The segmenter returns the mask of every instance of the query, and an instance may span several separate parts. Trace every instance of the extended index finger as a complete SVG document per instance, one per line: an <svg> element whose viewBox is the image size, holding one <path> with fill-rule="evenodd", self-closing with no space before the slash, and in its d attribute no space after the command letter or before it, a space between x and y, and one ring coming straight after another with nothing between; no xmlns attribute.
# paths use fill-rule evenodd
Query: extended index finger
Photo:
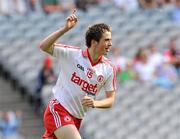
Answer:
<svg viewBox="0 0 180 139"><path fill-rule="evenodd" d="M74 8L72 13L75 14L76 14L77 10L75 9Z"/></svg>

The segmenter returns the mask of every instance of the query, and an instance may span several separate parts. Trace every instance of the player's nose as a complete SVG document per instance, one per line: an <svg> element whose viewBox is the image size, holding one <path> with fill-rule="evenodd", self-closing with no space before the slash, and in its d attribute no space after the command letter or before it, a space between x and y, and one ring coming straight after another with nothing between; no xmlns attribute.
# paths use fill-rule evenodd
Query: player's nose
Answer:
<svg viewBox="0 0 180 139"><path fill-rule="evenodd" d="M112 46L112 41L109 41L108 45L109 47Z"/></svg>

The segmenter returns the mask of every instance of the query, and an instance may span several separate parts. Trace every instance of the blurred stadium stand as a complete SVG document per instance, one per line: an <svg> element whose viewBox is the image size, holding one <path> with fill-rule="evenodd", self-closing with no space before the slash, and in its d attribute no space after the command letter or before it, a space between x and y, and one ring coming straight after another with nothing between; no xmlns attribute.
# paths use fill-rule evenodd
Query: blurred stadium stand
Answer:
<svg viewBox="0 0 180 139"><path fill-rule="evenodd" d="M89 112L83 123L83 126L81 131L85 139L157 139L180 139L180 86L179 84L172 90L167 90L148 84L142 85L135 82L127 82L129 83L118 86L115 108L108 110L93 110ZM41 13L25 16L13 16L12 18L0 15L0 56L1 72L6 78L11 80L15 88L19 88L24 95L32 99L36 96L35 91L38 73L42 65L45 54L39 50L38 45L41 40L50 33L62 25L65 18L69 13L54 13L47 15ZM163 50L166 48L170 38L174 36L180 36L180 25L172 22L169 16L168 11L160 9L143 11L142 9L135 11L126 13L122 12L112 3L101 3L103 4L91 8L85 13L81 11L78 11L79 22L75 28L62 37L61 42L79 46L85 49L85 44L82 37L85 33L85 28L94 23L104 22L112 26L113 34L113 47L121 47L122 53L129 57L133 57L137 49L141 47L146 47L151 41L156 41L159 48L158 49ZM178 37L177 44L180 48L180 38ZM57 68L55 68L56 73L58 73Z"/></svg>
<svg viewBox="0 0 180 139"><path fill-rule="evenodd" d="M180 93L180 89L179 85L174 89L170 91L162 88L158 88L151 84L146 84L142 85L136 82L131 82L118 88L116 99L116 103L114 108L109 110L95 110L89 111L88 116L86 117L82 128L85 139L92 139L90 138L99 139L158 139L179 139L180 135L179 130L180 132L180 122L179 118L180 112L179 101Z"/></svg>
<svg viewBox="0 0 180 139"><path fill-rule="evenodd" d="M17 110L22 112L22 122L20 128L18 128L18 132L25 138L23 139L40 139L44 131L43 126L42 117L34 114L34 111L32 106L27 103L27 99L21 99L23 98L19 95L19 91L18 90L14 90L8 86L10 86L10 83L5 82L1 77L0 79L0 100L0 112L15 111L13 112L17 111ZM2 137L0 136L0 139L5 139ZM14 139L13 137L10 138Z"/></svg>

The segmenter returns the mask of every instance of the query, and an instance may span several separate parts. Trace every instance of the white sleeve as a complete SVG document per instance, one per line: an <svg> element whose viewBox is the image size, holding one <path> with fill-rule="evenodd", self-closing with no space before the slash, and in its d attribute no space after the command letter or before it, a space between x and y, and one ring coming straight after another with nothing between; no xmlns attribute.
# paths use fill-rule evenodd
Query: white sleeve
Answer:
<svg viewBox="0 0 180 139"><path fill-rule="evenodd" d="M76 51L81 49L80 48L72 46L70 46L63 44L54 44L53 56L59 59L66 59L72 57L73 57L74 52L78 52Z"/></svg>
<svg viewBox="0 0 180 139"><path fill-rule="evenodd" d="M105 83L104 86L105 91L112 91L116 90L116 70L114 66L111 70L110 74Z"/></svg>

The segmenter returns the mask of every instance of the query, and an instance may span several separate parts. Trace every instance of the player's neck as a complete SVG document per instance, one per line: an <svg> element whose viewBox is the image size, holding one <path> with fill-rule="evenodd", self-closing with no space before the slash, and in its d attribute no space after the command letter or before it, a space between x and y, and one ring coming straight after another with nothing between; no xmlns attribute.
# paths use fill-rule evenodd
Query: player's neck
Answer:
<svg viewBox="0 0 180 139"><path fill-rule="evenodd" d="M95 51L96 50L90 47L88 50L89 50L89 54L93 62L94 63L98 62L101 57L101 55L100 55Z"/></svg>

